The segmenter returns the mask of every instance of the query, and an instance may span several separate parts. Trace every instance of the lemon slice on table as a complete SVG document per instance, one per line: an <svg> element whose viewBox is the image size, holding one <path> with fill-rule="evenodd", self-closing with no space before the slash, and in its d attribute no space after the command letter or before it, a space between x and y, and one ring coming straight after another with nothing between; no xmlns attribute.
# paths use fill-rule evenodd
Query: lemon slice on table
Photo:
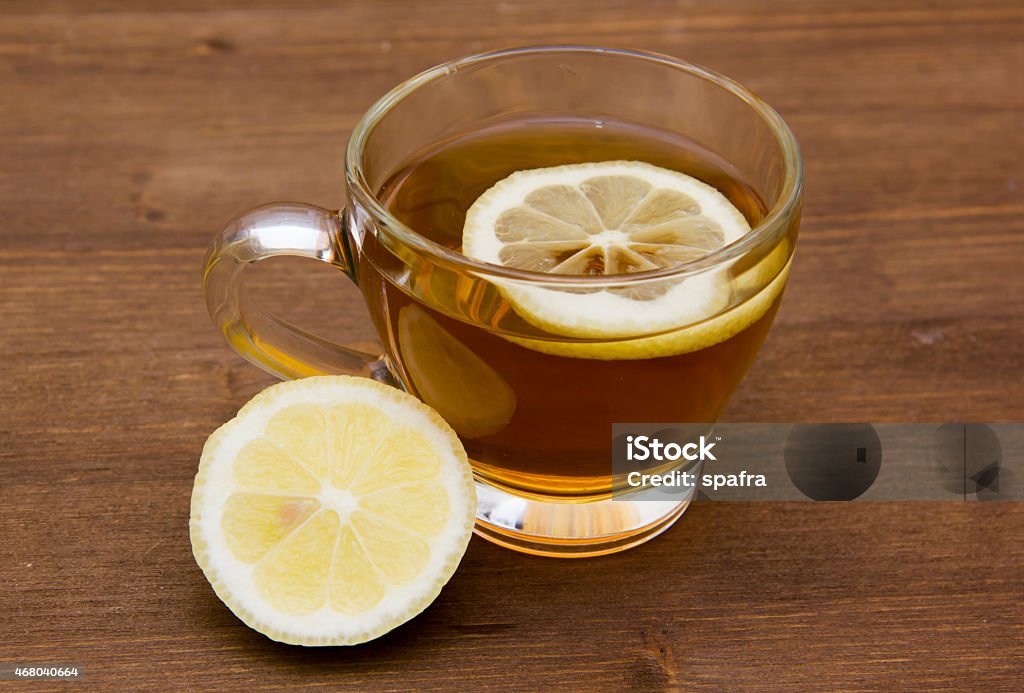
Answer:
<svg viewBox="0 0 1024 693"><path fill-rule="evenodd" d="M612 276L669 268L703 257L743 237L751 228L742 213L718 190L688 175L635 161L610 161L517 171L482 194L468 210L463 233L463 253L474 259L521 270L564 275ZM509 279L493 279L514 309L527 321L551 334L572 337L578 341L509 338L533 349L567 356L610 359L655 357L696 350L724 340L763 315L786 282L781 266L773 268L774 287L736 309L727 311L734 293L728 275L719 268L688 276L646 282L631 288L548 288Z"/></svg>
<svg viewBox="0 0 1024 693"><path fill-rule="evenodd" d="M219 597L247 625L275 640L300 645L345 645L363 642L384 634L422 611L431 603L454 572L467 547L475 518L476 498L470 467L458 437L437 413L408 394L364 378L323 376L276 384L255 397L208 439L203 451L192 495L190 530L194 556Z"/></svg>

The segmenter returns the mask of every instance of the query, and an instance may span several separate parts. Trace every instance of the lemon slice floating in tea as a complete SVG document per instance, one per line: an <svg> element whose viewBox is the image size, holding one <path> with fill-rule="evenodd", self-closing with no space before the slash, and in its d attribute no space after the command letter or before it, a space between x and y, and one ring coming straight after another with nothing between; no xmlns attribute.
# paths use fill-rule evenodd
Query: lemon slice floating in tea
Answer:
<svg viewBox="0 0 1024 693"><path fill-rule="evenodd" d="M686 174L635 161L609 161L518 171L495 184L475 201L468 211L463 232L463 253L474 259L515 269L559 275L608 276L612 284L618 275L669 268L703 257L737 240L750 231L749 222L720 191ZM616 359L664 356L699 349L729 338L763 315L783 288L789 265L774 267L772 284L754 298L729 311L734 289L721 270L608 288L544 287L508 279L493 279L514 309L527 321L549 333L571 337L577 341L510 338L515 342L547 353L588 358Z"/></svg>
<svg viewBox="0 0 1024 693"><path fill-rule="evenodd" d="M515 391L501 375L442 326L417 304L410 304L399 309L398 321L398 344L408 377L420 398L435 409L463 438L474 438L498 432L505 428L512 416L517 404Z"/></svg>
<svg viewBox="0 0 1024 693"><path fill-rule="evenodd" d="M435 599L456 568L468 545L475 517L476 500L470 467L459 439L437 413L408 394L364 378L321 376L274 385L255 397L210 437L204 448L192 496L190 531L195 558L219 597L247 625L275 640L300 645L348 645L376 638L418 614Z"/></svg>

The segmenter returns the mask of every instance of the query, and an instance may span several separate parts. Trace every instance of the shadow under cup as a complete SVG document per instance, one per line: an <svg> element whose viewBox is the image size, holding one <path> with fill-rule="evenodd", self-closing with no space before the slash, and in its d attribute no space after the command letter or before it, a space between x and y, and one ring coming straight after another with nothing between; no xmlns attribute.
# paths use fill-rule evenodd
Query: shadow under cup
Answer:
<svg viewBox="0 0 1024 693"><path fill-rule="evenodd" d="M384 359L337 348L250 307L247 320L244 294L239 293L235 310L210 297L210 284L232 284L209 276L223 251L215 247L208 262L207 294L212 313L235 348L254 363L286 378L322 372L357 372L396 382L436 409L461 436L476 473L479 504L476 532L492 541L521 551L556 556L586 556L622 550L658 535L685 511L692 493L675 500L638 500L621 491L612 475L612 424L616 422L715 422L755 357L780 302L796 240L801 198L801 164L796 142L779 115L736 83L695 66L658 55L593 48L552 47L506 51L468 58L425 72L387 93L362 119L349 142L346 164L349 204L339 219L298 205L262 208L274 221L244 216L225 231L223 245L261 225L285 224L304 229L309 241L291 252L327 261L347 271L363 293L384 348ZM623 124L685 140L717 160L726 174L752 190L764 207L751 232L726 247L681 266L628 275L590 276L539 274L476 262L460 254L456 244L435 243L433 229L408 227L388 208L387 189L419 157L482 131L558 121ZM604 292L632 295L682 286L714 286L719 300L694 310L686 323L610 337L558 329L530 314L527 304ZM261 329L277 339L253 338Z"/></svg>

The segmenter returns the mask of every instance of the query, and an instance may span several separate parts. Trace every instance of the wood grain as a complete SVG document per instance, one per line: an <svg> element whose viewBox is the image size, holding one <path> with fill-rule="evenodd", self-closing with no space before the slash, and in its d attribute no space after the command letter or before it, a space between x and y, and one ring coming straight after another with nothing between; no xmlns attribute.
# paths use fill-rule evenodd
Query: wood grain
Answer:
<svg viewBox="0 0 1024 693"><path fill-rule="evenodd" d="M573 563L526 557L475 540L451 585L424 615L381 640L352 650L312 651L280 646L246 629L217 601L191 558L186 521L192 476L205 437L271 379L232 354L209 323L199 293L199 267L210 235L238 211L275 198L342 205L341 149L360 114L386 89L422 68L468 52L532 43L584 42L658 50L708 65L751 86L790 120L808 163L805 220L790 288L767 346L728 411L729 419L755 421L1020 421L1024 415L1024 183L1021 166L1024 149L1024 7L1018 2L584 2L429 2L12 0L0 6L0 304L2 312L0 412L0 662L71 662L87 667L86 688L101 690L199 690L304 688L414 690L768 690L1019 690L1024 676L1024 506L998 503L700 504L660 539L625 554ZM330 270L281 261L261 272L259 289L321 332L373 339L356 291Z"/></svg>

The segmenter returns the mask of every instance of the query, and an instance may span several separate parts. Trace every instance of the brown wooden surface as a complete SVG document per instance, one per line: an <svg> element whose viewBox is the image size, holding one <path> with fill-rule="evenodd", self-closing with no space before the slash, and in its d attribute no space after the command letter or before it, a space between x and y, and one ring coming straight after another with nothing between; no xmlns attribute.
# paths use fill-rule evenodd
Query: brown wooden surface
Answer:
<svg viewBox="0 0 1024 693"><path fill-rule="evenodd" d="M420 69L469 52L539 42L588 42L663 51L707 65L752 87L787 117L803 146L807 173L805 221L789 291L767 346L727 413L732 421L1011 421L1024 419L1024 127L1024 5L1018 2L560 2L425 2L9 0L0 6L0 369L0 662L78 663L89 671L83 690L280 689L286 686L364 689L898 689L1019 690L1024 676L1024 505L994 503L700 504L660 539L622 555L572 562L525 557L475 539L454 579L427 613L379 641L354 649L311 651L278 645L245 628L218 602L192 559L186 528L192 479L204 439L271 379L233 354L211 326L198 291L200 264L210 235L235 213L263 201L291 198L335 207L343 203L340 155L351 127L379 94ZM260 274L261 289L306 324L367 341L373 337L354 289L330 269L280 261Z"/></svg>

